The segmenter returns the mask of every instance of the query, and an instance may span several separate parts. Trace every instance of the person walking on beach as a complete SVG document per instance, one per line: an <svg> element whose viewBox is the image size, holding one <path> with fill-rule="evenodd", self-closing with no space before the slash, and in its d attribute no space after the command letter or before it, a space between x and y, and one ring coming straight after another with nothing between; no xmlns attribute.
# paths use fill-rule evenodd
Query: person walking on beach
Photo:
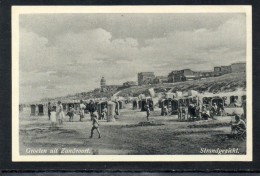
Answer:
<svg viewBox="0 0 260 176"><path fill-rule="evenodd" d="M97 115L94 113L91 114L92 126L90 138L94 137L93 136L93 135L95 128L98 133L100 139L101 137L100 130L99 129L99 125L100 125L98 121Z"/></svg>
<svg viewBox="0 0 260 176"><path fill-rule="evenodd" d="M52 107L50 102L48 102L48 108L47 106L48 110L48 115L50 121L51 115L51 111L53 107Z"/></svg>
<svg viewBox="0 0 260 176"><path fill-rule="evenodd" d="M150 110L149 105L144 106L146 107L147 122L148 120L149 122Z"/></svg>

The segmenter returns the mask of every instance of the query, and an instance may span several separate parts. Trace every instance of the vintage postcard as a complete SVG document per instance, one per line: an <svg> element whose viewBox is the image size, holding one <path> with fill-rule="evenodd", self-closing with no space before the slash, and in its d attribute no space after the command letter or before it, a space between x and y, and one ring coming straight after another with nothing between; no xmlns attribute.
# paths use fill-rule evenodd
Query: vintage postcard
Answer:
<svg viewBox="0 0 260 176"><path fill-rule="evenodd" d="M252 125L253 121L252 110L252 15L251 6L12 6L12 158L13 162L68 161L82 161L86 162L101 161L147 161L151 162L162 161L252 161Z"/></svg>

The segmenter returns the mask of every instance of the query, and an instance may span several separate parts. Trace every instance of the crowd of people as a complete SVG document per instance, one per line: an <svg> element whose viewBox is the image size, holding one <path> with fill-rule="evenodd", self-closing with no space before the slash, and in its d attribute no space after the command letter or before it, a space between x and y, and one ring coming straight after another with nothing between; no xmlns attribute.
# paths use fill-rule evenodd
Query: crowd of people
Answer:
<svg viewBox="0 0 260 176"><path fill-rule="evenodd" d="M62 125L65 118L65 116L62 103L60 102L62 101L58 101L57 104L54 105L49 102L48 103L48 116L51 123L51 128L54 129ZM96 112L96 108L94 106L91 106L91 104L93 104L95 103L90 103L90 106L89 110L92 123L92 126L90 136L91 139L93 136L94 130L96 130L98 134L98 137L101 138L101 134L99 128L100 125L98 121L98 116ZM85 112L86 106L81 99L79 107L79 117L80 117L79 121L81 122L84 120L82 120L85 116ZM69 116L69 122L73 122L74 116L76 112L73 106L71 106L68 111L66 115Z"/></svg>
<svg viewBox="0 0 260 176"><path fill-rule="evenodd" d="M186 121L203 120L207 120L210 118L216 120L215 117L218 116L222 116L226 115L225 108L223 104L224 103L218 102L219 103L213 102L212 106L208 104L204 104L201 106L195 102L190 102L187 106L187 103L179 102L177 102L178 106L175 107L177 110L178 119L182 121L188 120ZM246 119L246 102L245 99L241 106L240 107L242 106L243 110L243 112L240 116L236 113L231 114L235 117L235 121L231 121L230 123L231 127L231 133L239 137L245 138L246 128L246 124L244 120L242 119ZM174 105L171 103L174 103L172 99L171 101L167 101L162 107L161 105L161 115L163 116L175 114L173 113ZM150 115L149 110L148 108L147 111L147 120L149 116Z"/></svg>
<svg viewBox="0 0 260 176"><path fill-rule="evenodd" d="M48 106L48 115L49 119L51 122L51 127L55 127L57 126L57 122L58 120L58 124L61 125L63 124L63 120L65 117L63 110L63 105L62 107L61 101L58 101L57 106L50 105L52 104L49 101Z"/></svg>
<svg viewBox="0 0 260 176"><path fill-rule="evenodd" d="M188 107L184 103L180 103L177 108L177 115L180 120L187 120L202 119L206 120L210 118L214 119L214 116L222 116L226 112L222 103L215 103L211 106L203 105L201 109L199 105L195 103L190 103ZM88 105L88 110L90 114L90 118L92 122L92 126L90 134L91 139L95 130L97 131L99 139L101 137L99 126L99 122L98 117L103 120L107 117L108 110L106 106L102 107L101 113L97 116L97 109L95 104L92 100ZM59 100L56 105L52 105L49 101L48 106L48 113L49 119L51 123L51 128L55 128L59 125L63 124L65 116L62 103ZM77 110L75 110L74 106L70 106L67 112L66 116L69 116L69 122L73 122L75 114L79 114L79 121L82 122L85 116L86 104L81 100ZM230 123L231 125L231 130L232 134L244 135L246 130L246 125L244 121L239 115L235 114L235 121ZM146 119L148 122L151 112L151 108L149 103L146 103L144 107L146 114ZM166 105L162 107L162 115L171 114L173 110L169 108ZM137 105L137 101L136 104L133 104L133 109L135 109ZM243 109L247 109L244 106Z"/></svg>
<svg viewBox="0 0 260 176"><path fill-rule="evenodd" d="M161 115L163 116L175 114L175 111L178 116L179 120L189 120L202 119L206 120L209 118L214 118L214 116L223 116L225 112L225 110L223 105L221 102L218 106L215 102L212 106L203 105L201 109L199 105L200 104L193 103L189 103L189 105L187 105L183 103L179 103L174 109L171 104L162 106Z"/></svg>

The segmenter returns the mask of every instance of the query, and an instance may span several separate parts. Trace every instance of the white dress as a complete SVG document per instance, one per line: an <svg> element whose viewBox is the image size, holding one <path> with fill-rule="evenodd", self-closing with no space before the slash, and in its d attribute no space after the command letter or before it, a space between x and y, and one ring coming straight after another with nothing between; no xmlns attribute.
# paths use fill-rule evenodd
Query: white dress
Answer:
<svg viewBox="0 0 260 176"><path fill-rule="evenodd" d="M59 120L64 120L62 119L66 116L64 114L62 105L58 105L60 106L57 106L57 116Z"/></svg>
<svg viewBox="0 0 260 176"><path fill-rule="evenodd" d="M84 110L86 107L84 104L80 104L80 115L83 116L84 116L85 113Z"/></svg>
<svg viewBox="0 0 260 176"><path fill-rule="evenodd" d="M50 116L51 122L56 123L56 112L54 111L49 112L51 113L51 118Z"/></svg>

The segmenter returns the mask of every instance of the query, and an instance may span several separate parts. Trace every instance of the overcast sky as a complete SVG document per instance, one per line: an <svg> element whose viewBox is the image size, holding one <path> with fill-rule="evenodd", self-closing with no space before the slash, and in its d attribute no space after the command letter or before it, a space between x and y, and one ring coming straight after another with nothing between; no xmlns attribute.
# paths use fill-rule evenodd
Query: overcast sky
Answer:
<svg viewBox="0 0 260 176"><path fill-rule="evenodd" d="M46 97L53 97L91 90L100 86L100 78L104 75L108 84L121 84L126 81L137 81L137 73L144 71L154 71L157 76L168 75L172 70L190 68L193 70L212 70L214 66L223 65L228 65L235 62L246 60L246 33L245 14L211 14L204 13L200 14L32 14L20 15L20 102L28 102L40 99Z"/></svg>

